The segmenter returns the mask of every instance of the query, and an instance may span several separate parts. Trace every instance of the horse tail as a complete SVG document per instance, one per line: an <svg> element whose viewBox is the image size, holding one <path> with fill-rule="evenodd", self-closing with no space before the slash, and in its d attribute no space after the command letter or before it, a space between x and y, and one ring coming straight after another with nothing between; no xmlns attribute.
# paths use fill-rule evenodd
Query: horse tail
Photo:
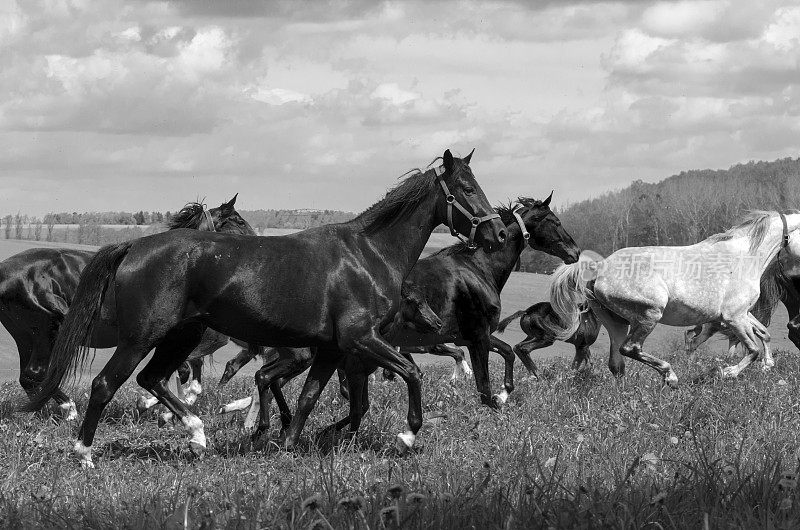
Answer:
<svg viewBox="0 0 800 530"><path fill-rule="evenodd" d="M510 322L519 318L525 314L526 310L520 310L513 313L509 316L502 320L498 323L497 332L503 333L507 327Z"/></svg>
<svg viewBox="0 0 800 530"><path fill-rule="evenodd" d="M587 285L587 281L582 274L585 270L585 264L581 261L568 265L561 265L553 273L550 290L550 303L556 318L548 321L549 331L554 334L557 340L565 340L571 337L579 328L581 321L581 306L590 299L591 291Z"/></svg>
<svg viewBox="0 0 800 530"><path fill-rule="evenodd" d="M40 410L58 389L68 374L74 379L86 363L96 320L109 284L115 276L120 263L130 250L132 241L103 246L94 256L83 271L74 298L56 339L44 379L30 403L23 408L27 411Z"/></svg>

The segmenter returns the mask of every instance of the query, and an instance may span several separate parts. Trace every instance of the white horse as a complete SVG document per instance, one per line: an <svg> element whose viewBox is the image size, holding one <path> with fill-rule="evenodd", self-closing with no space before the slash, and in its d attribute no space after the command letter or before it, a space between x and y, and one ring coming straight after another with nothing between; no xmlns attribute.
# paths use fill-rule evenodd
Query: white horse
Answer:
<svg viewBox="0 0 800 530"><path fill-rule="evenodd" d="M624 374L624 356L638 360L658 371L667 385L676 386L678 379L669 363L642 351L643 343L658 323L683 327L713 322L723 323L735 334L748 352L740 363L722 370L723 377L735 377L759 356L758 338L766 344L770 340L767 330L749 311L759 297L759 282L763 272L782 248L789 256L800 257L800 213L751 212L741 224L691 246L625 248L600 261L584 259L575 264L560 266L554 274L551 289L551 303L564 328L553 330L561 337L570 337L579 324L580 304L587 301L609 333L611 344L609 367L614 374Z"/></svg>
<svg viewBox="0 0 800 530"><path fill-rule="evenodd" d="M756 303L750 311L763 325L769 326L774 312L779 302L783 302L792 318L796 312L800 298L793 284L800 278L800 260L794 259L785 252L780 252L777 258L768 265L760 280L760 295ZM729 355L733 353L740 344L738 339L723 323L713 322L685 330L685 344L687 353L692 354L702 344L717 333L721 333L729 338ZM766 343L764 356L762 359L763 369L769 369L775 364L769 352L769 347Z"/></svg>

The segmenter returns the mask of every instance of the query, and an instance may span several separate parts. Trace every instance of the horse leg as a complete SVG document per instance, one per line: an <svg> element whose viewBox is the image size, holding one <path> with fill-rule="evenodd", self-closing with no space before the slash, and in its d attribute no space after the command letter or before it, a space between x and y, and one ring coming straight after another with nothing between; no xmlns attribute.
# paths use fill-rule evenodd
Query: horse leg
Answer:
<svg viewBox="0 0 800 530"><path fill-rule="evenodd" d="M656 309L652 309L647 311L649 319L633 323L630 332L620 348L620 353L625 356L641 362L656 370L662 377L665 385L672 387L677 387L678 379L670 364L654 356L644 353L642 350L643 343L655 327L662 314L661 310Z"/></svg>
<svg viewBox="0 0 800 530"><path fill-rule="evenodd" d="M575 355L572 364L572 368L577 371L581 369L582 366L589 367L591 352L589 346L584 343L586 342L580 341L574 345L575 347Z"/></svg>
<svg viewBox="0 0 800 530"><path fill-rule="evenodd" d="M455 362L454 371L450 379L451 383L454 383L469 373L471 375L472 371L471 369L464 359L463 351L458 347L451 347L445 344L438 344L426 348L422 348L420 353L426 351L430 354L440 356L446 356L452 358Z"/></svg>
<svg viewBox="0 0 800 530"><path fill-rule="evenodd" d="M348 345L348 350L362 357L362 362L371 362L379 367L388 369L396 373L406 382L408 393L408 412L407 416L408 428L405 432L398 434L396 441L396 447L402 452L406 451L413 446L418 432L422 425L423 418L421 393L422 373L412 359L403 355L381 337L378 329L371 329L363 335L359 336ZM298 414L293 421L290 430L290 434L294 429L294 437L300 434L296 424L300 410L298 406ZM287 446L290 440L287 435ZM303 428L301 422L298 428ZM340 357L335 359L337 363ZM317 359L321 358L318 353ZM311 374L309 374L308 384Z"/></svg>
<svg viewBox="0 0 800 530"><path fill-rule="evenodd" d="M91 447L100 417L105 407L111 400L118 389L133 373L135 368L145 357L151 349L151 345L137 345L119 344L109 360L97 376L92 381L90 397L84 418L78 433L78 440L74 446L73 451L78 456L81 466L90 468L94 467L91 455Z"/></svg>
<svg viewBox="0 0 800 530"><path fill-rule="evenodd" d="M510 393L514 391L514 366L515 354L511 347L503 341L491 335L490 336L490 350L500 354L504 359L504 389L494 397L499 400L502 405L506 402ZM535 365L533 365L533 377L538 377Z"/></svg>
<svg viewBox="0 0 800 530"><path fill-rule="evenodd" d="M156 348L152 358L137 376L138 384L157 397L184 426L190 435L189 446L196 455L202 455L206 448L206 440L202 421L189 410L185 402L170 391L168 387L168 381L172 375L186 359L194 348L200 343L204 329L203 325L199 323L189 323L169 331ZM177 386L180 391L180 379Z"/></svg>
<svg viewBox="0 0 800 530"><path fill-rule="evenodd" d="M500 400L500 396L492 396L491 389L491 384L488 369L488 361L489 345L488 336L474 338L468 347L476 385L482 404L494 409L498 409L503 404Z"/></svg>
<svg viewBox="0 0 800 530"><path fill-rule="evenodd" d="M734 378L738 376L740 372L758 358L760 351L757 345L758 338L756 332L749 315L742 315L742 316L728 320L726 322L747 351L745 355L738 364L722 368L721 372L723 378Z"/></svg>
<svg viewBox="0 0 800 530"><path fill-rule="evenodd" d="M262 347L253 345L248 345L248 348L242 348L238 354L227 362L225 368L224 372L219 381L218 386L223 386L243 367L251 361L258 355L262 353Z"/></svg>
<svg viewBox="0 0 800 530"><path fill-rule="evenodd" d="M296 412L286 432L284 445L288 451L295 446L306 421L323 390L325 386L335 371L342 359L342 353L336 349L324 349L320 348L312 361L310 369L299 397Z"/></svg>
<svg viewBox="0 0 800 530"><path fill-rule="evenodd" d="M797 348L800 349L800 316L795 316L787 325L789 332L788 336L790 340L794 343Z"/></svg>
<svg viewBox="0 0 800 530"><path fill-rule="evenodd" d="M762 358L762 370L765 371L770 370L775 364L770 345L771 340L771 336L768 331L768 330L755 316L748 312L748 317L753 327L754 332L759 339L761 339L763 346L764 354Z"/></svg>
<svg viewBox="0 0 800 530"><path fill-rule="evenodd" d="M278 355L277 359L273 358L262 366L255 375L255 381L259 393L260 423L252 435L255 440L270 429L270 409L271 401L270 397L273 381L286 377L292 377L296 374L301 373L313 362L314 357L308 349L298 348L275 348L271 350Z"/></svg>
<svg viewBox="0 0 800 530"><path fill-rule="evenodd" d="M695 335L688 341L686 349L687 354L692 354L696 351L698 347L704 343L720 330L719 326L715 323L705 323L707 324L697 326L686 332L687 336L691 331Z"/></svg>
<svg viewBox="0 0 800 530"><path fill-rule="evenodd" d="M606 309L596 302L590 300L589 304L591 309L595 314L600 322L608 331L610 342L608 368L616 376L625 376L625 364L620 349L628 334L629 326L628 322L612 312Z"/></svg>

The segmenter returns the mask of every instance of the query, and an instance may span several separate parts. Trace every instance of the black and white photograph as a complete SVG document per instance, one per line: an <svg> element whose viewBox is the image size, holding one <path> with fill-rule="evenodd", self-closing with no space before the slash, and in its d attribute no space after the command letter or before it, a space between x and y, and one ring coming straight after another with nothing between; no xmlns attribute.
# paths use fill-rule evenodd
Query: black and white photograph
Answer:
<svg viewBox="0 0 800 530"><path fill-rule="evenodd" d="M797 529L800 522L800 0L0 0L0 528L262 530Z"/></svg>

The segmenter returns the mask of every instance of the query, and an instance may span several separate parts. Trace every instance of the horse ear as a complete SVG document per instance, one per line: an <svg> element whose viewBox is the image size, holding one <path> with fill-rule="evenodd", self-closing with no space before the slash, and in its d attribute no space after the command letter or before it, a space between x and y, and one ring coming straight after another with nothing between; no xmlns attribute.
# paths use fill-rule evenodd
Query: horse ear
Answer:
<svg viewBox="0 0 800 530"><path fill-rule="evenodd" d="M549 205L551 201L553 195L553 191L551 191L551 194L545 200L542 204L545 206L549 207Z"/></svg>
<svg viewBox="0 0 800 530"><path fill-rule="evenodd" d="M451 172L453 169L453 156L448 148L444 153L442 158L444 167L447 172Z"/></svg>
<svg viewBox="0 0 800 530"><path fill-rule="evenodd" d="M472 150L463 160L465 164L469 165L470 163L471 158L475 150L475 148L472 149Z"/></svg>
<svg viewBox="0 0 800 530"><path fill-rule="evenodd" d="M232 199L226 203L224 203L220 206L220 210L221 210L226 213L230 213L233 209L237 198L238 197L238 193L236 193Z"/></svg>

